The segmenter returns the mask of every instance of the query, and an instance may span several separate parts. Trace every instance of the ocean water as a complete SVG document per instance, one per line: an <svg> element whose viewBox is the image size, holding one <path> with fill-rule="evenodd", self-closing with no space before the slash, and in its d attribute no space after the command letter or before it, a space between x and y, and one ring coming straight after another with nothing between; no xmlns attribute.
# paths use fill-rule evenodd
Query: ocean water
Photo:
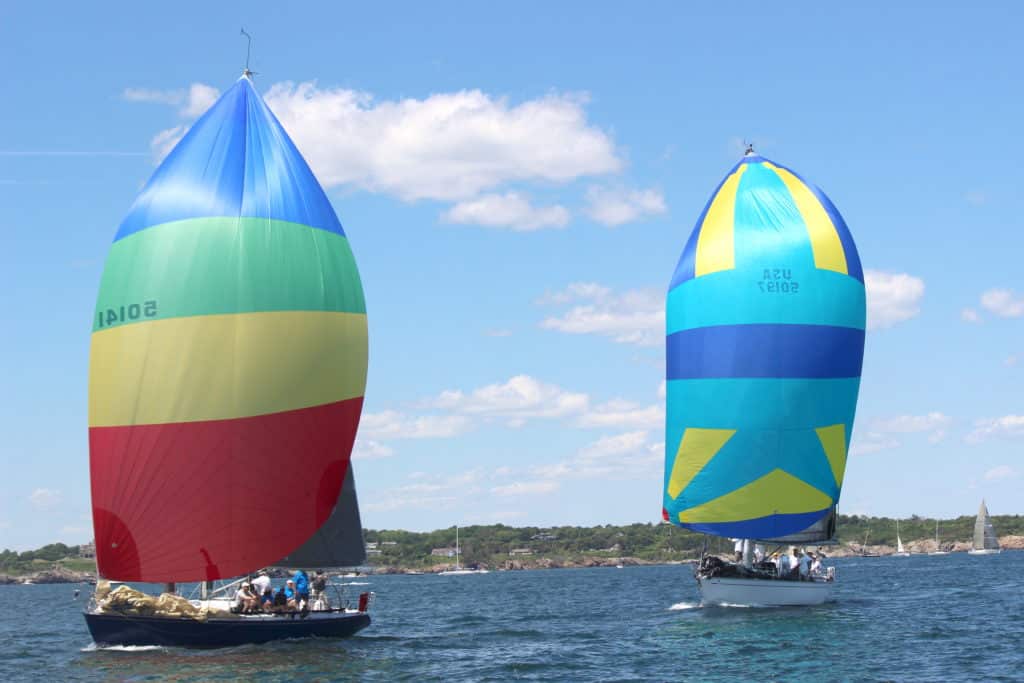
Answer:
<svg viewBox="0 0 1024 683"><path fill-rule="evenodd" d="M813 608L701 608L690 566L668 566L522 571L463 576L372 576L351 591L374 590L373 625L354 638L343 640L301 640L217 650L195 651L171 648L95 649L80 613L87 591L76 602L72 585L0 586L0 681L55 681L618 681L1024 681L1024 552L1006 552L997 556L974 557L964 554L836 560L839 582L833 603Z"/></svg>

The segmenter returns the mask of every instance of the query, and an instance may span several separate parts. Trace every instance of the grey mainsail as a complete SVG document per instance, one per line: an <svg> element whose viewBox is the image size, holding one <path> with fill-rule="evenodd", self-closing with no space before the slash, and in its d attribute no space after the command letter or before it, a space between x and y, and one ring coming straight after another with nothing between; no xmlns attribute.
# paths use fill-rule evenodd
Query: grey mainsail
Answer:
<svg viewBox="0 0 1024 683"><path fill-rule="evenodd" d="M994 528L990 520L987 508L983 499L982 500L975 523L973 541L973 550L998 550L1000 547Z"/></svg>
<svg viewBox="0 0 1024 683"><path fill-rule="evenodd" d="M836 526L836 509L834 505L826 515L809 527L801 531L781 537L766 539L756 539L760 542L799 545L814 544L831 544L835 538Z"/></svg>
<svg viewBox="0 0 1024 683"><path fill-rule="evenodd" d="M352 464L350 461L340 495L335 507L327 521L298 549L273 565L278 567L312 569L321 568L350 567L364 564L366 557L365 546L358 505Z"/></svg>

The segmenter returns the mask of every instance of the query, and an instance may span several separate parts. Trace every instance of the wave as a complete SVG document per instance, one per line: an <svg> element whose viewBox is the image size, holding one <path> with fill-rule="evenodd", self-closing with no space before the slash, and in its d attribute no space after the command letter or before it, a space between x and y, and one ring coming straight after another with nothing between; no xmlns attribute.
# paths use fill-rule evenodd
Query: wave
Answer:
<svg viewBox="0 0 1024 683"><path fill-rule="evenodd" d="M79 651L84 652L110 651L119 652L147 652L163 650L165 646L151 645L144 646L140 645L135 646L131 645L117 645L99 646L95 643L91 643Z"/></svg>
<svg viewBox="0 0 1024 683"><path fill-rule="evenodd" d="M701 607L701 603L682 602L671 605L667 610L683 610L698 609Z"/></svg>

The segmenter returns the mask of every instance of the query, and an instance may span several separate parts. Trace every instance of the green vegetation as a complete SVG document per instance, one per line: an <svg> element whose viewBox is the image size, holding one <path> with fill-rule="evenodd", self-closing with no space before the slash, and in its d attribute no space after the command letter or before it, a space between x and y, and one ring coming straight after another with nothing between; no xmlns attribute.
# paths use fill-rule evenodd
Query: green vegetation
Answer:
<svg viewBox="0 0 1024 683"><path fill-rule="evenodd" d="M58 564L72 571L95 571L95 561L78 558L79 546L68 546L62 543L56 543L44 546L37 550L21 552L6 550L0 551L0 574L5 574L17 576L50 569Z"/></svg>
<svg viewBox="0 0 1024 683"><path fill-rule="evenodd" d="M543 558L560 562L577 561L584 557L599 558L633 557L656 562L690 559L699 555L705 536L666 524L638 524L622 526L607 525L592 527L512 527L500 525L460 527L459 535L462 565L481 563L494 567L504 566L510 559L530 562ZM368 563L372 565L422 569L436 565L454 563L454 558L430 555L433 548L455 548L455 527L423 533L382 530L365 530L366 543L376 543L381 554L369 554ZM867 534L868 545L896 545L896 520L891 518L839 515L837 530L840 543L863 543ZM964 516L951 520L940 520L940 538L942 542L969 541L973 536L974 516ZM900 519L900 534L904 542L935 538L935 520L913 516L908 520ZM1024 516L1004 516L991 517L999 535L1024 535ZM727 539L707 537L709 552L730 552L733 544ZM532 555L510 556L512 549L529 549Z"/></svg>

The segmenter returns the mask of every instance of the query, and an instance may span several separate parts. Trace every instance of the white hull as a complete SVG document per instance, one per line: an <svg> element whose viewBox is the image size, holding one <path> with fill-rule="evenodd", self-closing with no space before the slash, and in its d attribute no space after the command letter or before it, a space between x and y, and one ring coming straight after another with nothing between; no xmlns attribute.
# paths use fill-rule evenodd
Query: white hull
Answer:
<svg viewBox="0 0 1024 683"><path fill-rule="evenodd" d="M438 573L438 576L465 575L476 574L485 574L490 572L488 570L460 569L455 570L446 570Z"/></svg>
<svg viewBox="0 0 1024 683"><path fill-rule="evenodd" d="M698 584L704 604L732 606L789 606L822 604L830 597L834 581L798 581L720 577L698 578Z"/></svg>
<svg viewBox="0 0 1024 683"><path fill-rule="evenodd" d="M892 554L895 557L910 557L910 553L908 552L897 552Z"/></svg>
<svg viewBox="0 0 1024 683"><path fill-rule="evenodd" d="M935 551L927 553L931 556L942 555L947 555L950 553L947 551Z"/></svg>
<svg viewBox="0 0 1024 683"><path fill-rule="evenodd" d="M975 555L992 555L1001 553L1001 549L973 549L968 551L968 554Z"/></svg>

